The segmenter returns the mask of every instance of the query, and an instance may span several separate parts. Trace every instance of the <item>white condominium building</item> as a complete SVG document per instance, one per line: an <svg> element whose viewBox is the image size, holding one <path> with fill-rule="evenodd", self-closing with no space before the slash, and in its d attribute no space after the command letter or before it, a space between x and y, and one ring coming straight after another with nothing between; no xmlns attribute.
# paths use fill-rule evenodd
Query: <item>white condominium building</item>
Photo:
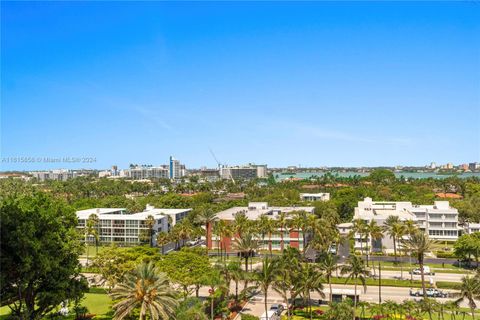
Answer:
<svg viewBox="0 0 480 320"><path fill-rule="evenodd" d="M267 165L258 165L251 164L243 166L226 166L220 167L219 175L223 179L234 179L232 180L240 179L244 179L246 180L258 178L266 178L268 175L267 169Z"/></svg>
<svg viewBox="0 0 480 320"><path fill-rule="evenodd" d="M326 201L330 200L330 194L328 193L300 193L300 199L303 201Z"/></svg>
<svg viewBox="0 0 480 320"><path fill-rule="evenodd" d="M389 216L398 216L401 221L411 220L415 222L420 229L428 234L430 238L437 240L457 240L460 229L458 225L458 210L449 206L449 201L435 201L433 205L414 205L410 202L399 202L381 201L375 202L370 198L366 198L359 202L354 213L354 220L359 219L366 221L368 223L373 220L376 221L379 226L383 226ZM368 239L370 245L374 251L386 250L388 252L393 251L393 240L385 233L382 239L375 241ZM359 249L363 246L365 249L365 240L361 240L359 234L355 234L355 248ZM338 226L341 233L345 234L351 229L352 225L347 223Z"/></svg>
<svg viewBox="0 0 480 320"><path fill-rule="evenodd" d="M139 180L157 178L168 178L169 176L169 172L168 168L162 166L158 167L148 166L138 166L133 168L125 170L125 176L134 180Z"/></svg>
<svg viewBox="0 0 480 320"><path fill-rule="evenodd" d="M149 216L153 217L155 221L153 228L153 240L155 244L155 234L162 231L167 232L171 226L175 225L179 221L186 217L188 213L192 209L162 209L147 205L146 209L142 212L130 214L127 213L125 208L97 208L82 210L76 212L78 221L77 229L84 231L87 221L92 214L96 215L99 221L97 227L100 243L111 243L113 242L131 244L137 244L141 241L142 233L147 235L148 229L146 221ZM92 242L94 238L85 236L85 240ZM171 223L169 227L169 220Z"/></svg>
<svg viewBox="0 0 480 320"><path fill-rule="evenodd" d="M247 207L233 207L217 213L217 219L222 220L227 224L233 224L237 215L244 215L247 220L257 221L263 216L276 221L282 213L286 214L286 219L292 219L295 212L302 211L309 213L314 213L314 207L271 207L265 202L250 202ZM303 234L301 230L297 230L285 227L282 231L279 227L271 234L263 236L258 235L257 240L263 250L271 249L274 250L280 250L287 247L295 247L302 251L304 247L303 238ZM226 237L220 238L219 235L213 235L211 239L207 239L207 245L209 249L219 248L220 247L229 252L234 251L233 241L242 235L235 234L231 237Z"/></svg>

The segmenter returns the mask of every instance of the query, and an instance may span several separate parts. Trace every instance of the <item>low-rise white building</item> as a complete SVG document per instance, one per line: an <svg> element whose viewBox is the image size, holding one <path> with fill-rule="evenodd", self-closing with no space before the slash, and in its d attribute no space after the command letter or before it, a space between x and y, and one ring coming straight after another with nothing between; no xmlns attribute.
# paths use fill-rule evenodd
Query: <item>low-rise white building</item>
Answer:
<svg viewBox="0 0 480 320"><path fill-rule="evenodd" d="M77 229L84 230L87 224L89 217L94 214L98 217L98 223L97 227L100 243L110 243L114 242L118 243L135 244L141 243L142 232L148 232L148 227L146 223L147 218L151 216L155 221L153 228L153 240L155 244L155 234L162 231L166 232L179 221L186 217L188 213L192 209L162 209L147 205L146 209L142 212L130 214L123 208L97 208L82 210L76 212L78 221ZM85 240L93 241L93 238L85 235Z"/></svg>
<svg viewBox="0 0 480 320"><path fill-rule="evenodd" d="M267 202L250 202L247 207L233 207L217 213L216 218L223 221L228 224L234 223L237 215L244 215L247 220L258 221L263 216L277 221L281 213L285 214L287 219L292 219L295 212L302 211L309 213L314 213L314 207L309 206L301 207L277 207L269 206ZM303 235L302 231L288 228L281 229L277 227L275 231L271 234L263 237L257 235L257 239L262 249L265 250L271 248L274 250L282 250L282 244L284 248L289 247L294 247L300 250L304 250ZM215 249L221 247L227 251L235 251L232 242L240 235L235 235L228 237L221 238L214 234L211 239L207 239L207 245L209 249ZM211 224L209 227L212 228Z"/></svg>
<svg viewBox="0 0 480 320"><path fill-rule="evenodd" d="M330 194L328 193L300 193L300 199L303 201L326 201L330 200Z"/></svg>
<svg viewBox="0 0 480 320"><path fill-rule="evenodd" d="M419 229L428 234L431 239L446 241L452 241L457 240L461 229L458 225L458 210L450 206L448 201L435 201L433 205L414 205L410 202L406 202L374 201L370 198L366 198L359 202L354 213L354 220L358 219L363 220L368 223L373 220L382 227L389 216L397 216L400 221L411 220L415 222ZM383 238L377 241L367 240L373 251L385 251L389 252L393 251L393 240L385 233ZM355 249L365 248L365 239L361 240L360 235L356 233L355 238ZM354 225L349 223L337 226L342 234L347 234Z"/></svg>

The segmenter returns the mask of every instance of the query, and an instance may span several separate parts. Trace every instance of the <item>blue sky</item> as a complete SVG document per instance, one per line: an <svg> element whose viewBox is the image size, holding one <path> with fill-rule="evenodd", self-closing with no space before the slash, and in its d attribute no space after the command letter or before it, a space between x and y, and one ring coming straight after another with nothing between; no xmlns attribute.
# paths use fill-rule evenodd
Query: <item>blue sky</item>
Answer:
<svg viewBox="0 0 480 320"><path fill-rule="evenodd" d="M431 161L461 163L480 160L480 5L477 1L463 2L308 2L302 3L276 2L193 2L1 2L1 143L2 169L30 169L126 166L130 163L164 164L172 154L190 167L217 166L208 148L215 152L220 161L228 164L265 163L272 167L289 165L332 166L423 165ZM53 158L74 157L95 157L96 163L7 163L11 157Z"/></svg>

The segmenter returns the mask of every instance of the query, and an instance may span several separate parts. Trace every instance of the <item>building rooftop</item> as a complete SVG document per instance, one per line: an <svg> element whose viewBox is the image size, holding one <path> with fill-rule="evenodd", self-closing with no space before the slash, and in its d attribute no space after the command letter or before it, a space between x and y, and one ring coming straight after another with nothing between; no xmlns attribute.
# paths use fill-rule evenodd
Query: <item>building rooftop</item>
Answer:
<svg viewBox="0 0 480 320"><path fill-rule="evenodd" d="M250 202L247 207L233 207L217 213L217 217L221 220L235 220L235 214L245 214L246 218L250 220L255 220L259 219L261 215L266 215L271 218L275 218L276 219L280 212L287 213L287 214L296 211L304 211L308 212L313 213L315 207L269 207L268 203L262 202Z"/></svg>
<svg viewBox="0 0 480 320"><path fill-rule="evenodd" d="M125 208L95 208L77 211L76 214L79 219L88 219L91 214L95 214L101 219L109 219L128 220L143 220L151 215L155 218L160 218L167 215L177 215L175 214L191 211L191 209L174 209L156 208L148 204L145 211L131 214L127 213Z"/></svg>

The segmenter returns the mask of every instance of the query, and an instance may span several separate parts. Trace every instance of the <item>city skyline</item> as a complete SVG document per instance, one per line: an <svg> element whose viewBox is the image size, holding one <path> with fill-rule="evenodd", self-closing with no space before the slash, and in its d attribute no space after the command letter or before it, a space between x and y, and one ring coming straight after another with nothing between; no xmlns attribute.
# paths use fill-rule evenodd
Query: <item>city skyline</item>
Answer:
<svg viewBox="0 0 480 320"><path fill-rule="evenodd" d="M129 163L162 164L173 154L189 168L218 166L209 150L213 150L220 162L235 165L250 163L267 164L271 167L285 167L291 165L341 167L416 165L479 162L480 156L479 34L478 4L472 2L418 3L379 2L357 3L180 3L159 2L133 3L66 2L60 3L2 2L1 156L3 160L18 157L47 158L96 158L92 163L1 162L1 170L36 170L66 168L107 168L114 164L125 169Z"/></svg>

